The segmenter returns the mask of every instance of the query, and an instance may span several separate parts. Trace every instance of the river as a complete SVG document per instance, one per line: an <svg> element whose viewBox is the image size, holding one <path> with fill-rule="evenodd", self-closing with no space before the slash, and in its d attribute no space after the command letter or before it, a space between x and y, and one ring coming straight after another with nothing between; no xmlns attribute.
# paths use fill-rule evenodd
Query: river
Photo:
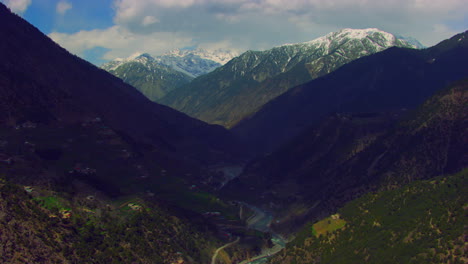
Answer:
<svg viewBox="0 0 468 264"><path fill-rule="evenodd" d="M266 263L269 258L284 248L286 243L284 239L281 235L275 233L270 229L270 225L273 219L273 215L254 206L243 202L240 203L245 206L254 211L254 215L253 215L247 219L247 227L263 232L268 232L272 234L272 241L274 245L272 248L267 248L262 250L261 254L255 257L250 260L244 260L238 264L259 264Z"/></svg>

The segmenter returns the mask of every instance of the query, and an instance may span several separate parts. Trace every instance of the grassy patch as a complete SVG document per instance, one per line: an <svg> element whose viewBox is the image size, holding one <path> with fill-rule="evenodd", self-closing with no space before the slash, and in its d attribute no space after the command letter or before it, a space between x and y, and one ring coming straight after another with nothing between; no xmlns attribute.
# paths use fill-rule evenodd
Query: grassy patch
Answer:
<svg viewBox="0 0 468 264"><path fill-rule="evenodd" d="M62 210L70 210L70 208L66 207L62 201L57 197L53 196L48 196L44 197L37 197L33 199L38 202L39 202L40 205L50 210L55 210L53 209Z"/></svg>
<svg viewBox="0 0 468 264"><path fill-rule="evenodd" d="M312 226L312 234L317 237L321 235L325 235L332 232L342 228L346 225L346 221L342 219L340 219L338 215L332 215L334 216L328 217L316 223Z"/></svg>

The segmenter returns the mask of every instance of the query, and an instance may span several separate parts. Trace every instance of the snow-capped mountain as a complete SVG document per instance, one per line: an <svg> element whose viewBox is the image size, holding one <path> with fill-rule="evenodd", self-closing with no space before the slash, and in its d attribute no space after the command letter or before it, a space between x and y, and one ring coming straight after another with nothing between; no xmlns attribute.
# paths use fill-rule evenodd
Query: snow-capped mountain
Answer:
<svg viewBox="0 0 468 264"><path fill-rule="evenodd" d="M144 58L150 59L151 63L155 62L159 64L165 65L190 76L195 77L208 73L230 61L233 58L239 55L239 54L233 51L220 49L214 50L208 50L199 48L201 49L175 49L159 56L152 56L146 53L136 53L126 58L118 58L103 65L100 67L108 71L114 70L125 63L134 62L138 62L147 63Z"/></svg>
<svg viewBox="0 0 468 264"><path fill-rule="evenodd" d="M175 49L163 55L163 56L180 57L184 57L192 55L194 56L198 56L201 58L213 61L223 65L230 61L233 58L239 55L238 53L230 50L220 49L212 50L208 50L201 48L196 49Z"/></svg>
<svg viewBox="0 0 468 264"><path fill-rule="evenodd" d="M194 80L189 84L166 95L161 101L163 103L207 122L220 124L229 127L253 112L262 105L293 87L329 73L345 64L361 57L382 51L393 46L409 48L418 48L415 44L375 28L366 29L344 29L307 42L294 44L287 44L264 51L248 51L230 61L215 71Z"/></svg>
<svg viewBox="0 0 468 264"><path fill-rule="evenodd" d="M153 101L157 101L171 91L189 82L194 78L184 73L176 70L166 65L161 64L150 55L145 53L143 54L135 54L125 59L117 59L101 66L101 68L109 72L135 87L146 96Z"/></svg>
<svg viewBox="0 0 468 264"><path fill-rule="evenodd" d="M377 45L383 48L388 47L394 46L398 44L397 42L400 41L406 42L406 45L410 45L413 48L420 48L425 47L415 39L410 37L405 37L397 36L387 32L380 30L376 28L358 29L351 29L347 28L339 31L330 33L326 35L307 42L295 44L286 44L281 46L301 45L308 46L306 45L314 46L318 45L325 48L329 49L333 47L332 44L339 44L351 40L359 40L368 39Z"/></svg>
<svg viewBox="0 0 468 264"><path fill-rule="evenodd" d="M101 68L111 73L127 82L135 87L153 101L157 101L171 91L187 83L196 77L210 72L223 65L238 54L227 50L218 50L210 51L202 49L184 50L175 49L161 56L152 56L146 53L136 53L126 58L119 58L102 65Z"/></svg>
<svg viewBox="0 0 468 264"><path fill-rule="evenodd" d="M160 56L155 57L156 61L162 64L166 65L193 77L197 77L210 72L219 67L225 64L233 58L237 56L238 54L232 51L219 49L217 50L210 51L203 49L196 49L192 50L182 49L175 49Z"/></svg>

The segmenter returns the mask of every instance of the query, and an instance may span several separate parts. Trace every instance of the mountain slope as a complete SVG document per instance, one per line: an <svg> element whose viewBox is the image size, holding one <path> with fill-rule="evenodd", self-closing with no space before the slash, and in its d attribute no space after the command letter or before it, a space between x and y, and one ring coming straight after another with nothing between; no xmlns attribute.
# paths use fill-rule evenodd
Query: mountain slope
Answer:
<svg viewBox="0 0 468 264"><path fill-rule="evenodd" d="M70 54L21 18L11 13L4 5L0 3L0 61L0 179L0 263L208 263L216 249L227 243L211 220L203 217L200 213L214 210L225 215L237 213L237 208L229 206L208 192L210 187L203 183L204 177L214 176L206 167L227 160L232 161L232 137L222 127L208 125L169 108L150 101L134 88L108 73ZM234 244L230 249L239 258L243 257ZM199 187L194 190L188 188L195 184ZM249 255L255 251L244 248Z"/></svg>
<svg viewBox="0 0 468 264"><path fill-rule="evenodd" d="M468 44L467 31L426 50L414 50L398 48L392 48L379 53L356 60L325 76L294 88L265 105L256 113L237 124L232 130L237 135L248 143L258 153L263 153L271 151L294 137L310 126L316 124L326 116L335 112L364 112L391 111L403 108L413 108L422 102L437 90L451 82L462 78L468 75L465 65L468 55Z"/></svg>
<svg viewBox="0 0 468 264"><path fill-rule="evenodd" d="M70 54L25 21L10 13L6 7L2 6L0 20L3 26L0 31L0 59L2 63L0 67L0 123L12 126L29 120L36 123L49 124L82 122L99 117L106 125L138 142L144 143L156 148L164 155L179 159L194 159L204 162L219 158L221 153L228 153L236 147L224 144L232 139L227 131L220 127L208 125L164 106L151 102L135 89L108 73Z"/></svg>
<svg viewBox="0 0 468 264"><path fill-rule="evenodd" d="M181 86L190 82L193 78L181 72L161 64L148 54L142 54L134 58L123 61L116 61L108 63L100 67L120 78L125 82L135 87L136 88L152 101L157 101L171 91Z"/></svg>
<svg viewBox="0 0 468 264"><path fill-rule="evenodd" d="M187 263L207 263L211 257L211 253L218 245L215 238L201 231L200 226L190 224L187 217L174 215L171 211L156 203L137 199L130 200L121 204L92 196L75 196L71 199L65 195L34 186L23 187L4 180L0 173L0 241L2 245L0 249L0 262L5 263L164 263L176 263L181 260Z"/></svg>
<svg viewBox="0 0 468 264"><path fill-rule="evenodd" d="M466 211L467 196L464 191L468 185L467 179L468 171L464 170L458 174L435 178L429 181L417 181L409 185L394 190L368 194L347 204L334 215L313 225L309 224L288 247L267 263L295 264L328 263L466 263L466 243L464 226ZM336 230L330 228L340 221L345 223Z"/></svg>
<svg viewBox="0 0 468 264"><path fill-rule="evenodd" d="M180 87L189 83L193 78L210 72L223 65L235 56L235 53L223 50L209 51L203 49L187 50L181 50L177 49L160 56L153 57L147 53L134 55L126 59L117 59L109 62L101 66L101 68L120 78L136 88L151 100L157 102L168 93Z"/></svg>
<svg viewBox="0 0 468 264"><path fill-rule="evenodd" d="M244 189L242 199L247 199L256 205L269 208L279 213L283 217L276 227L282 231L292 230L307 219L315 220L331 213L346 202L371 190L396 188L419 179L425 179L445 174L454 173L468 166L467 140L468 134L468 114L467 108L468 80L464 79L438 93L425 102L418 110L408 116L394 128L394 123L399 117L391 113L340 114L332 116L316 127L311 129L276 151L249 164L241 176L226 186L223 192L235 194ZM263 199L254 198L260 195Z"/></svg>
<svg viewBox="0 0 468 264"><path fill-rule="evenodd" d="M265 103L295 86L328 73L357 58L381 51L392 46L409 47L413 46L388 33L375 29L367 29L359 30L345 29L305 43L283 45L266 51L248 51L213 72L195 79L189 84L168 94L160 102L204 121L230 127Z"/></svg>

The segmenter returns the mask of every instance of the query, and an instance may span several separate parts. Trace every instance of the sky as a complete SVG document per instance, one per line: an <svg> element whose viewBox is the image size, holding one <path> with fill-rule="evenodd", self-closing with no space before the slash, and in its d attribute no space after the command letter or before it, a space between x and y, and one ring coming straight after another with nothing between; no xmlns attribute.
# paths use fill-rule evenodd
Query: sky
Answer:
<svg viewBox="0 0 468 264"><path fill-rule="evenodd" d="M186 48L223 49L232 50L240 53L247 50L263 50L287 43L305 42L343 28L377 28L391 33L415 38L426 46L432 46L443 40L468 29L468 0L0 0L14 12L20 15L66 49L75 54L97 65L116 58L126 58L133 54L146 52L153 55L160 55L176 48L182 49Z"/></svg>

